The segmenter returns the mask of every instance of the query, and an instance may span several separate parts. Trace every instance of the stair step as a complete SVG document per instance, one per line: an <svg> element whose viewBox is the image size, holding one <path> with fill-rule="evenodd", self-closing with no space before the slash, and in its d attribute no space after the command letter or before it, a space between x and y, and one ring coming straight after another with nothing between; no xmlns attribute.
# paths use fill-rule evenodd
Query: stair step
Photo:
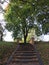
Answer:
<svg viewBox="0 0 49 65"><path fill-rule="evenodd" d="M34 59L12 59L12 62L38 62L38 58Z"/></svg>
<svg viewBox="0 0 49 65"><path fill-rule="evenodd" d="M27 63L19 62L21 63L17 62L12 62L8 65L39 65L39 62L28 62Z"/></svg>
<svg viewBox="0 0 49 65"><path fill-rule="evenodd" d="M37 53L34 51L17 51L14 53Z"/></svg>
<svg viewBox="0 0 49 65"><path fill-rule="evenodd" d="M26 49L22 49L20 50L16 50L19 51L34 51L34 49L28 50L29 49L24 50Z"/></svg>
<svg viewBox="0 0 49 65"><path fill-rule="evenodd" d="M13 55L18 56L33 56L38 54L36 53L16 53Z"/></svg>
<svg viewBox="0 0 49 65"><path fill-rule="evenodd" d="M37 56L15 56L12 58L24 59L30 59L37 58Z"/></svg>

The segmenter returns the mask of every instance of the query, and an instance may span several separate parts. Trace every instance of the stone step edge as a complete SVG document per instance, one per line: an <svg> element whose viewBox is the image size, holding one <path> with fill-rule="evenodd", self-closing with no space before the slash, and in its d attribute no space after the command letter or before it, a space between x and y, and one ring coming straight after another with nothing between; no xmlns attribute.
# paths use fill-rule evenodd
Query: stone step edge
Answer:
<svg viewBox="0 0 49 65"><path fill-rule="evenodd" d="M16 51L15 53L19 53L22 52L27 53L31 53L32 52L32 53L36 51ZM37 53L38 52L36 52L36 53Z"/></svg>
<svg viewBox="0 0 49 65"><path fill-rule="evenodd" d="M16 60L12 60L12 62L38 62L38 60L33 60L31 59L32 60L28 59L30 60L24 59L25 60L21 59L20 60L18 59Z"/></svg>
<svg viewBox="0 0 49 65"><path fill-rule="evenodd" d="M32 58L35 57L33 58L38 57L36 55L34 56L12 56L16 58L22 58L20 57L26 58L24 57L29 58L27 57L31 58L30 57Z"/></svg>

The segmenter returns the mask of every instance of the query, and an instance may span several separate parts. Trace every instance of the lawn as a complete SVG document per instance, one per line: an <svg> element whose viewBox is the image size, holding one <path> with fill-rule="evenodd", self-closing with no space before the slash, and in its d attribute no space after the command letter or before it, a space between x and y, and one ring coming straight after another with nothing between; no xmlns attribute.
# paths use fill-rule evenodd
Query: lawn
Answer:
<svg viewBox="0 0 49 65"><path fill-rule="evenodd" d="M44 64L45 65L49 65L49 42L37 42L36 46L38 51L40 52L42 60Z"/></svg>
<svg viewBox="0 0 49 65"><path fill-rule="evenodd" d="M4 65L7 61L9 57L15 49L16 47L16 43L10 42L0 42L0 58L1 62L0 60L0 65Z"/></svg>

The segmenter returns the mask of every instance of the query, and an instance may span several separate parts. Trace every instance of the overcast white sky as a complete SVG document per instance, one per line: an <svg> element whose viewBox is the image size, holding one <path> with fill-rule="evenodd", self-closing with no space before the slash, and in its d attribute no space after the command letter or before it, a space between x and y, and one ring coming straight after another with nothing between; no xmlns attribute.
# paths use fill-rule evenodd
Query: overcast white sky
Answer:
<svg viewBox="0 0 49 65"><path fill-rule="evenodd" d="M5 32L6 36L4 36L4 40L7 41L13 41L13 39L11 35L12 35L12 32L10 32L6 30L5 30L4 34ZM3 16L4 15L0 13L0 23L2 23L3 28L5 26L5 22L3 20L2 22Z"/></svg>
<svg viewBox="0 0 49 65"><path fill-rule="evenodd" d="M6 32L6 36L4 38L5 41L13 41L13 39L11 35L12 35L12 33L7 31Z"/></svg>
<svg viewBox="0 0 49 65"><path fill-rule="evenodd" d="M7 41L13 41L13 39L11 35L12 33L7 31L6 29L5 34L6 32L6 36L4 36L4 40ZM40 38L45 41L49 41L49 35L42 35ZM2 21L1 20L4 18L2 13L0 13L0 18L0 22L2 22L2 23L4 27L5 23L6 22ZM7 3L3 3L5 4L1 6L5 9L7 5Z"/></svg>

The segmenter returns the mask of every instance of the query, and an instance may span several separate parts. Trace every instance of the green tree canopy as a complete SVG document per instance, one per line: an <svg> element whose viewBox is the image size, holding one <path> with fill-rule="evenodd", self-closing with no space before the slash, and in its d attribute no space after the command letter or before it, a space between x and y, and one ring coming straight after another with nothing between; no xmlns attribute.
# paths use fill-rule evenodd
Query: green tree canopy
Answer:
<svg viewBox="0 0 49 65"><path fill-rule="evenodd" d="M23 36L24 37L24 43L26 43L26 38L27 38L29 30L32 29L33 27L36 28L36 31L38 35L40 33L41 34L42 31L41 31L41 29L40 29L40 25L43 25L43 20L46 17L44 13L49 11L49 7L48 6L49 6L49 1L48 0L10 0L10 2L7 8L6 8L5 18L8 23L7 23L6 27L9 31L13 31L13 37L16 39L16 38L21 38ZM35 21L35 17L37 21L36 21L37 23L35 26L34 21ZM42 30L44 27L42 26ZM47 20L49 20L47 19ZM46 7L46 8L45 7ZM47 14L46 15L47 15ZM44 22L45 23L45 22ZM48 25L49 26L49 25ZM40 31L41 31L41 32Z"/></svg>

